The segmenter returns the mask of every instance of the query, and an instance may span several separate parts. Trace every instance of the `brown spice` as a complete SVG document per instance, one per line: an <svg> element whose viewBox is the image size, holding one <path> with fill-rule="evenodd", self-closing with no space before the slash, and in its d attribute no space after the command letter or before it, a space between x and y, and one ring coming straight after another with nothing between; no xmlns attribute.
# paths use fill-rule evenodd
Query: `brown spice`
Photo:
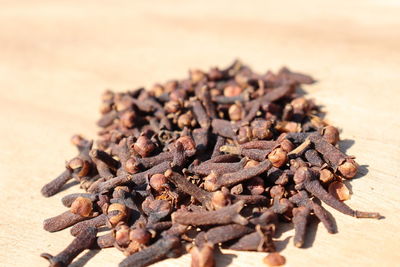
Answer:
<svg viewBox="0 0 400 267"><path fill-rule="evenodd" d="M356 176L359 167L353 157L341 152L337 146L340 139L338 128L330 125L320 116L320 109L314 102L295 92L300 85L314 83L314 78L283 68L276 73L257 74L237 59L225 69L212 68L208 71L192 69L187 78L154 85L149 91L143 88L117 93L108 90L103 94L100 109L101 117L97 124L101 129L94 148L92 142L76 134L71 141L78 150L78 155L67 162L64 171L55 179L42 188L42 194L48 197L60 191L69 180L75 179L87 193L69 194L61 200L69 210L60 215L44 221L44 230L58 231L71 226L71 234L77 237L66 250L54 257L44 254L53 266L67 266L83 249L115 247L128 257L119 266L145 266L168 257L176 257L183 253L183 245L187 245L192 256L192 266L215 266L214 250L220 247L241 250L273 252L264 261L272 267L285 264L285 258L275 252L274 235L282 222L292 223L295 229L294 246L302 247L307 236L310 216L318 217L329 233L336 233L335 222L322 205L321 201L345 214L359 218L381 218L378 213L356 211L342 202L350 196L341 178L350 179ZM104 226L111 228L108 233L96 238L97 229Z"/></svg>
<svg viewBox="0 0 400 267"><path fill-rule="evenodd" d="M349 199L350 199L350 192L349 190L344 183L339 181L336 181L330 184L328 189L329 193L339 200L341 201L345 201Z"/></svg>

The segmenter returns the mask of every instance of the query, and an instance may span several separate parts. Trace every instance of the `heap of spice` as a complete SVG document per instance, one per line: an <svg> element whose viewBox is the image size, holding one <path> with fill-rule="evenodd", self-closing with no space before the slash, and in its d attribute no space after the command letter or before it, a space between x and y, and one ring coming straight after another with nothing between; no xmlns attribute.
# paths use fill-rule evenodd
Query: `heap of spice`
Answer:
<svg viewBox="0 0 400 267"><path fill-rule="evenodd" d="M106 91L102 96L101 117L97 124L101 128L95 143L78 135L72 137L72 143L78 148L78 155L66 163L64 172L43 187L42 194L49 197L61 191L68 181L77 180L84 192L69 194L62 198L62 203L69 209L57 216L44 221L44 229L53 232L69 228L75 238L66 249L55 256L45 253L41 256L50 261L50 266L67 266L85 249L102 249L115 247L127 256L118 266L146 266L169 257L177 257L186 252L191 253L193 267L209 267L215 265L214 252L218 247L236 250L270 252L263 262L275 266L285 264L285 258L277 252L274 245L275 233L282 223L293 223L295 231L293 240L296 247L302 247L306 238L308 222L312 216L318 218L329 233L336 233L334 219L320 203L325 204L345 214L358 218L380 218L379 213L354 210L342 201L349 199L349 191L343 182L356 176L359 167L355 160L338 149L339 131L321 118L319 108L316 104L298 93L300 85L315 83L312 77L283 68L277 74L270 71L260 75L254 72L240 61L236 61L226 69L212 68L208 71L190 70L188 79L171 81L154 85L149 91L143 88L121 93Z"/></svg>

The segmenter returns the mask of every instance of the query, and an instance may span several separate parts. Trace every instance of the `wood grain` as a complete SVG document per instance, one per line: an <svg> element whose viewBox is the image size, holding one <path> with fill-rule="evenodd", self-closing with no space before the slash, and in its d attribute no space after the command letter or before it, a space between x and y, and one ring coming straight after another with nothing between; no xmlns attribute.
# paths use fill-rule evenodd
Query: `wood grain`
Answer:
<svg viewBox="0 0 400 267"><path fill-rule="evenodd" d="M297 249L292 244L293 230L285 231L280 238L279 246L287 259L287 266L394 266L398 264L400 241L399 211L400 135L399 105L400 101L400 5L398 1L316 1L131 1L0 1L0 123L1 127L0 150L0 209L4 213L0 222L0 266L46 266L46 262L38 256L41 252L58 253L72 240L69 231L51 234L41 229L43 219L65 211L60 202L61 197L78 189L71 188L49 199L44 199L40 194L40 186L63 170L63 161L75 155L74 148L68 144L71 135L78 132L94 139L97 130L94 123L98 117L99 94L106 88L123 90L187 75L188 68L197 67L226 66L237 56L259 71L276 70L283 65L311 74L319 80L318 84L305 88L309 95L323 105L331 122L343 129L341 147L356 158L362 166L360 179L351 180L352 197L348 204L357 209L378 211L385 216L384 220L358 220L333 212L339 229L339 234L330 235L318 224L316 234L307 241L309 248ZM89 252L81 256L75 266L80 266L90 258L86 266L115 266L124 257L118 250L110 249L99 252ZM225 256L219 256L217 266L241 266L260 265L265 254L224 251ZM184 257L159 263L154 266L189 266L190 257Z"/></svg>

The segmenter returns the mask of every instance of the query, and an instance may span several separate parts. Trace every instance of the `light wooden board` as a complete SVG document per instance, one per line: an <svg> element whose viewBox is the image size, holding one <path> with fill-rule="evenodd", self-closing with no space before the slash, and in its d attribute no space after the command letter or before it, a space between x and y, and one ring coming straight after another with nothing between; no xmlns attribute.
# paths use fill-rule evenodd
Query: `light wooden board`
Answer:
<svg viewBox="0 0 400 267"><path fill-rule="evenodd" d="M38 256L41 252L58 253L72 240L68 231L51 234L41 229L43 219L65 211L60 202L62 196L78 190L71 188L49 199L40 196L40 187L63 170L63 162L76 154L69 142L70 135L78 132L94 139L97 129L94 123L98 116L99 97L104 88L123 90L186 76L189 67L207 68L215 65L226 66L237 56L259 71L276 70L283 65L314 75L320 82L306 88L309 95L323 105L331 122L342 128L342 146L361 163L361 178L350 182L354 194L348 204L357 209L381 212L386 218L382 220L358 220L333 212L340 232L330 236L319 223L315 236L308 239L309 248L297 249L292 244L293 231L287 231L280 238L280 247L287 260L287 266L395 266L399 263L400 231L399 200L400 146L400 5L399 1L263 1L0 1L0 123L1 127L0 150L0 209L2 213L0 224L0 266L47 266L46 262ZM259 266L265 253L239 253L227 250L227 256L219 256L217 266ZM86 266L115 266L124 256L114 248L96 253L88 253L79 259L78 266L90 258ZM185 256L178 259L162 262L156 266L189 266L190 258Z"/></svg>

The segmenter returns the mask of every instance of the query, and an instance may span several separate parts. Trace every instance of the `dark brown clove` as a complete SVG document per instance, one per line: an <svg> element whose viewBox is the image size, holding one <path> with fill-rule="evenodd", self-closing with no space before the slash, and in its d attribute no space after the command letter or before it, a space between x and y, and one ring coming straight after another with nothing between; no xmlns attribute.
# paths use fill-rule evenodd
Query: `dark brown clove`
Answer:
<svg viewBox="0 0 400 267"><path fill-rule="evenodd" d="M166 200L157 199L155 200L151 198L153 197L148 197L143 201L142 205L142 209L144 212L148 217L148 223L151 224L158 222L162 219L169 215L171 212L172 206L171 208L171 203Z"/></svg>
<svg viewBox="0 0 400 267"><path fill-rule="evenodd" d="M207 149L208 145L209 134L209 130L204 128L193 129L192 134L193 138L196 145L196 151L204 151Z"/></svg>
<svg viewBox="0 0 400 267"><path fill-rule="evenodd" d="M298 193L290 198L288 199L292 202L299 206L305 207L314 212L314 213L318 218L324 225L328 232L332 234L336 232L334 221L329 216L327 211L315 200L310 200L308 194L303 190Z"/></svg>
<svg viewBox="0 0 400 267"><path fill-rule="evenodd" d="M214 191L224 186L228 187L249 179L259 175L269 170L272 166L271 161L266 160L254 167L249 168L245 168L236 172L223 174L224 175L219 175L215 173L211 173L210 175L205 178L205 182L204 186L206 190L210 191Z"/></svg>
<svg viewBox="0 0 400 267"><path fill-rule="evenodd" d="M195 100L191 102L193 113L194 113L197 120L197 121L202 128L207 129L210 127L210 121L209 116L203 106L200 101L196 100Z"/></svg>
<svg viewBox="0 0 400 267"><path fill-rule="evenodd" d="M68 168L65 171L56 178L44 186L43 187L41 190L42 195L46 197L49 197L59 192L64 185L71 179L72 179L72 170Z"/></svg>
<svg viewBox="0 0 400 267"><path fill-rule="evenodd" d="M91 200L93 202L97 199L97 195L96 194L84 193L75 193L64 196L61 200L61 201L65 207L70 207L76 198L81 197L87 198Z"/></svg>
<svg viewBox="0 0 400 267"><path fill-rule="evenodd" d="M225 173L230 173L238 171L244 168L245 164L248 161L244 159L239 162L220 162L216 163L210 162L205 162L199 165L194 167L193 170L194 173L200 175L208 175L213 171L218 174L221 175Z"/></svg>
<svg viewBox="0 0 400 267"><path fill-rule="evenodd" d="M244 205L244 201L238 201L238 202L229 206L219 209L215 211L197 212L178 211L173 213L171 216L173 221L174 222L186 225L195 225L193 226L202 225L217 225L233 223L237 223L243 225L245 225L249 222L239 214Z"/></svg>
<svg viewBox="0 0 400 267"><path fill-rule="evenodd" d="M230 121L219 119L214 119L213 118L211 126L212 125L213 132L223 137L229 138L232 139L236 139L236 130L237 132L235 125L233 125Z"/></svg>
<svg viewBox="0 0 400 267"><path fill-rule="evenodd" d="M43 226L44 230L51 232L54 232L59 231L76 224L77 223L82 221L87 220L98 215L98 213L95 213L91 216L82 216L78 214L75 214L69 211L67 211L57 216L47 219L43 222Z"/></svg>
<svg viewBox="0 0 400 267"><path fill-rule="evenodd" d="M173 183L185 193L190 195L205 206L207 209L211 210L213 209L212 198L211 194L208 192L203 190L194 184L189 182L187 179L178 173L170 171L165 172L165 177Z"/></svg>
<svg viewBox="0 0 400 267"><path fill-rule="evenodd" d="M309 163L314 166L321 167L324 163L320 156L319 156L317 151L313 149L308 149L304 154L304 156Z"/></svg>
<svg viewBox="0 0 400 267"><path fill-rule="evenodd" d="M306 228L308 220L309 215L311 211L309 207L304 206L300 206L302 207L294 208L293 211L293 219L292 219L294 226L295 230L294 241L294 245L299 248L303 246L305 240L306 232Z"/></svg>
<svg viewBox="0 0 400 267"><path fill-rule="evenodd" d="M269 200L266 196L260 195L247 195L233 194L235 195L230 195L232 202L237 203L235 202L242 201L248 205L254 205L258 206L265 205L269 202Z"/></svg>
<svg viewBox="0 0 400 267"><path fill-rule="evenodd" d="M94 243L96 239L97 230L94 228L88 228L79 234L72 242L67 248L55 256L53 256L47 253L42 253L41 256L49 261L51 267L64 267L69 265L77 255L79 255L82 251L91 247Z"/></svg>
<svg viewBox="0 0 400 267"><path fill-rule="evenodd" d="M373 218L377 219L381 218L380 214L375 212L364 212L351 209L351 208L331 195L323 188L318 180L314 178L314 174L309 168L305 167L300 167L296 172L294 176L294 180L296 184L299 189L304 188L309 192L322 201L333 208L345 214L358 218Z"/></svg>
<svg viewBox="0 0 400 267"><path fill-rule="evenodd" d="M358 169L358 165L352 158L347 156L334 146L325 140L320 134L314 134L309 136L310 141L314 144L316 150L322 155L325 160L334 170L338 170L344 177L349 179L354 177L357 173Z"/></svg>
<svg viewBox="0 0 400 267"><path fill-rule="evenodd" d="M114 176L109 165L101 159L101 156L99 155L103 154L97 150L92 150L90 153L91 158L95 165L100 177L107 180L113 178Z"/></svg>
<svg viewBox="0 0 400 267"><path fill-rule="evenodd" d="M205 237L206 241L214 245L242 237L242 236L250 233L254 231L252 228L243 225L237 224L227 224L229 225L218 226L211 229L206 232Z"/></svg>
<svg viewBox="0 0 400 267"><path fill-rule="evenodd" d="M98 216L91 219L76 223L71 229L71 231L70 229L71 235L76 236L83 231L91 227L98 228L102 226L105 226L107 222L107 216L104 214L102 214Z"/></svg>
<svg viewBox="0 0 400 267"><path fill-rule="evenodd" d="M174 249L179 247L180 241L178 237L174 236L169 236L159 240L152 245L140 251L129 256L120 263L118 267L129 267L133 266L140 267L144 267L168 257L168 254Z"/></svg>
<svg viewBox="0 0 400 267"><path fill-rule="evenodd" d="M275 251L275 247L272 240L272 235L273 233L269 227L264 228L257 225L256 227L256 231L252 233L246 235L242 237L236 242L227 248L234 250L249 251L271 252Z"/></svg>
<svg viewBox="0 0 400 267"><path fill-rule="evenodd" d="M215 158L220 155L223 153L221 152L220 151L220 147L226 144L224 143L226 142L225 138L219 135L218 134L217 139L215 145L213 149L212 156L211 154L211 159Z"/></svg>
<svg viewBox="0 0 400 267"><path fill-rule="evenodd" d="M154 174L166 172L165 171L170 168L170 162L166 161L155 166L151 168L146 171L132 175L125 174L111 179L106 181L103 181L99 183L95 184L88 189L88 191L93 193L100 192L105 192L117 186L123 185L130 182L133 182L138 185L142 185L146 183L146 178Z"/></svg>

